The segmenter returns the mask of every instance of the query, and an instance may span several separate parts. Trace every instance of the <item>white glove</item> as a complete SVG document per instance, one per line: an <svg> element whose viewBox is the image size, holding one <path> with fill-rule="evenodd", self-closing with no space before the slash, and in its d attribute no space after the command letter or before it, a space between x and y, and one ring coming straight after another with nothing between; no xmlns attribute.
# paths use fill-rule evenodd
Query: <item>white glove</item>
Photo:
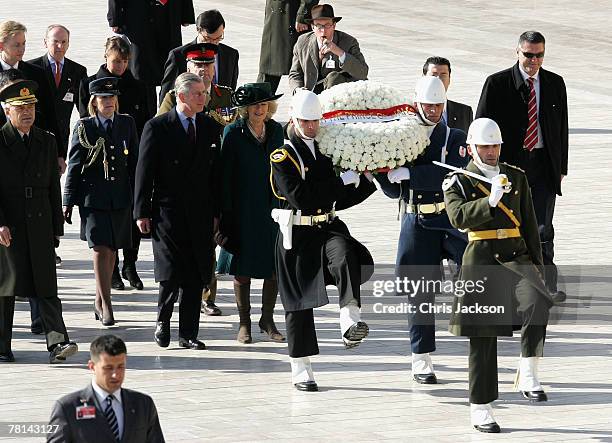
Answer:
<svg viewBox="0 0 612 443"><path fill-rule="evenodd" d="M498 174L492 178L492 182L491 191L489 198L489 205L492 207L496 207L502 197L504 193L507 193L511 191L511 184L508 180L506 174Z"/></svg>
<svg viewBox="0 0 612 443"><path fill-rule="evenodd" d="M388 179L390 183L399 183L403 180L409 180L410 178L410 172L408 168L404 167L400 167L389 171L387 174Z"/></svg>
<svg viewBox="0 0 612 443"><path fill-rule="evenodd" d="M358 173L352 170L341 172L340 177L345 185L354 184L356 188L357 187L358 187L360 182L360 178Z"/></svg>

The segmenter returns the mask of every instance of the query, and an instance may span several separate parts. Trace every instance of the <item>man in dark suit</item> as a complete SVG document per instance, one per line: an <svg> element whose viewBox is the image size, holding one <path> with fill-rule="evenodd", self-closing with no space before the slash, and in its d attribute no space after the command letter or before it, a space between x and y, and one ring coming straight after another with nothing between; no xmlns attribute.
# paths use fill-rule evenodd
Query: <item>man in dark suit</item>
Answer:
<svg viewBox="0 0 612 443"><path fill-rule="evenodd" d="M175 302L180 294L179 313L179 346L192 349L205 349L205 344L197 339L199 328L200 303L203 286L211 280L213 257L213 217L216 212L214 186L215 160L217 156L218 134L217 123L202 113L206 102L207 92L202 78L192 73L183 73L176 79L175 86L177 105L170 112L154 118L146 124L142 135L136 172L134 216L143 235L151 232L153 247L155 280L160 283L157 322L154 338L159 347L167 347L170 342L170 320Z"/></svg>
<svg viewBox="0 0 612 443"><path fill-rule="evenodd" d="M215 60L215 74L213 80L214 84L225 86L235 90L237 86L239 71L238 64L239 58L239 54L237 50L220 42L224 39L225 22L223 17L219 11L217 9L205 11L198 16L196 20L196 29L198 33L197 38L183 46L177 47L168 53L168 56L164 66L164 72L159 99L161 105L165 96L174 86L174 82L178 76L186 71L186 67L185 48L190 45L198 43L212 43L218 45L218 50Z"/></svg>
<svg viewBox="0 0 612 443"><path fill-rule="evenodd" d="M467 133L469 126L473 120L473 113L472 108L468 105L453 101L447 99L445 108L442 117L442 121L449 127L459 129ZM428 58L423 65L423 75L429 75L438 77L442 82L447 92L450 84L451 74L451 65L449 60L443 57L434 56Z"/></svg>
<svg viewBox="0 0 612 443"><path fill-rule="evenodd" d="M343 17L336 17L331 5L325 4L312 7L311 19L307 19L313 31L300 36L293 48L293 58L289 76L289 89L294 93L296 89L303 87L318 94L323 90L338 84L358 80L366 80L369 68L361 51L357 40L349 34L336 30L336 23L340 21Z"/></svg>
<svg viewBox="0 0 612 443"><path fill-rule="evenodd" d="M122 387L126 370L127 352L125 344L119 337L112 335L104 335L95 339L90 346L90 359L87 366L93 372L93 380L84 389L65 395L56 402L52 411L49 424L53 432L48 433L47 443L115 443L119 441L133 443L160 443L165 441L154 402L148 395Z"/></svg>
<svg viewBox="0 0 612 443"><path fill-rule="evenodd" d="M23 24L8 20L0 23L0 72L12 69L18 69L23 75L23 79L35 81L38 85L37 96L38 102L36 123L39 128L47 130L56 136L56 142L58 132L50 90L45 78L45 74L42 69L29 63L23 61L26 46L26 35L27 29ZM6 120L0 111L0 124L4 124ZM58 159L60 165L65 159Z"/></svg>
<svg viewBox="0 0 612 443"><path fill-rule="evenodd" d="M43 56L33 59L28 62L44 70L48 87L51 92L58 132L56 136L58 143L58 159L60 166L60 174L64 173L66 166L65 162L70 132L70 120L73 108L78 106L79 88L82 79L87 77L87 71L85 67L65 57L69 44L70 32L64 25L55 24L48 26L44 41L48 52Z"/></svg>
<svg viewBox="0 0 612 443"><path fill-rule="evenodd" d="M108 0L108 8L107 17L109 25L114 32L124 34L128 37L132 44L132 56L130 60L130 70L136 79L143 81L147 86L147 100L150 109L156 109L155 87L161 83L163 75L162 67L169 51L182 44L181 25L186 26L194 22L193 0Z"/></svg>
<svg viewBox="0 0 612 443"><path fill-rule="evenodd" d="M557 292L557 269L553 262L554 252L554 237L553 218L556 196L561 194L561 181L567 175L568 151L568 116L566 86L561 76L541 68L545 52L545 38L540 32L528 31L520 35L517 49L518 61L514 66L489 76L484 85L475 117L488 117L497 122L501 128L504 145L500 160L524 169L527 175L537 219L545 268L545 278L548 289L555 294L555 301L562 301L565 297L564 292Z"/></svg>

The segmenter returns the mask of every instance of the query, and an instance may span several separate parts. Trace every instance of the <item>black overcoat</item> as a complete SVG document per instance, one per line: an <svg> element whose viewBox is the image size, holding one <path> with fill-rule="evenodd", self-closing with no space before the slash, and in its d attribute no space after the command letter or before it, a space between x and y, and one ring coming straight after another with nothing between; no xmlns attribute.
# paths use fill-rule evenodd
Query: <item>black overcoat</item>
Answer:
<svg viewBox="0 0 612 443"><path fill-rule="evenodd" d="M525 135L528 125L528 108L529 89L521 74L517 63L512 67L488 76L483 88L476 113L476 118L485 117L493 119L500 126L503 142L500 161L526 169L529 154L523 147ZM540 88L540 99L538 111L538 119L550 167L550 173L547 179L552 190L561 196L561 175L567 175L568 161L568 113L566 87L562 77L545 69L539 68Z"/></svg>
<svg viewBox="0 0 612 443"><path fill-rule="evenodd" d="M315 226L294 226L292 236L292 249L286 250L283 246L282 233L278 233L276 265L279 290L285 311L303 310L323 306L329 302L326 290L326 284L334 284L326 268L325 243L332 235L339 235L346 238L357 248L362 268L362 283L368 280L372 273L373 259L367 248L351 236L346 225L337 217L332 223ZM281 148L287 155L281 162L274 156L280 151L275 151L271 158L273 189L276 195L281 197L281 206L285 209L301 210L303 215L315 215L329 212L334 208L338 210L349 208L362 202L376 190L376 186L362 176L358 188L351 185L345 186L342 181L336 174L331 159L325 156L316 148L316 160L312 155L309 149L299 137L292 135L291 141L295 149L287 144ZM305 180L301 175L301 168L297 159L296 150L304 162Z"/></svg>
<svg viewBox="0 0 612 443"><path fill-rule="evenodd" d="M108 0L108 6L107 19L110 27L118 27L121 34L125 34L131 41L130 69L136 78L148 84L159 85L162 79L164 62L169 52L182 44L181 24L195 24L195 17L192 0L168 0L164 6L159 5L156 0Z"/></svg>
<svg viewBox="0 0 612 443"><path fill-rule="evenodd" d="M0 245L0 296L35 296L49 298L57 296L57 284L54 246L56 236L63 236L63 220L59 174L57 163L57 150L55 138L47 132L33 126L30 131L29 150L24 144L17 130L8 122L1 128L0 139L0 226L8 226L13 237L9 248ZM24 293L24 288L33 288L35 293ZM31 268L31 273L22 271Z"/></svg>
<svg viewBox="0 0 612 443"><path fill-rule="evenodd" d="M187 135L175 108L169 112L154 118L146 124L141 138L136 175L134 219L152 218L152 237L156 282L176 279L184 281L200 278L206 283L211 277L213 250L213 217L217 212L214 172L218 157L218 126L210 117L200 114L196 115L196 147L191 146L188 142Z"/></svg>

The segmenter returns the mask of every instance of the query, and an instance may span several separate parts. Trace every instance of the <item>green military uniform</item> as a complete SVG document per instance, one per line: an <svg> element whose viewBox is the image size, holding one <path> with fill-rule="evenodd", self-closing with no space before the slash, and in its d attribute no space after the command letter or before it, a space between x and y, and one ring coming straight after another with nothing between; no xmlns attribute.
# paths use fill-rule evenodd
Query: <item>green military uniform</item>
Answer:
<svg viewBox="0 0 612 443"><path fill-rule="evenodd" d="M484 290L455 296L449 332L457 335L470 337L469 377L470 403L477 404L489 403L497 398L497 336L511 336L515 325L521 325L521 353L523 357L538 357L542 355L549 309L553 303L542 279L543 263L537 224L527 180L521 169L500 162L500 174L506 174L512 185L512 190L503 196L497 207L492 208L489 204L490 185L459 173L450 174L443 184L446 208L451 224L458 229L467 230L470 241L464 253L460 281L480 282ZM466 169L477 174L483 174L471 160Z"/></svg>
<svg viewBox="0 0 612 443"><path fill-rule="evenodd" d="M233 122L236 118L236 113L229 110L234 106L231 103L231 96L233 92L231 88L220 85L212 85L211 92L210 101L205 109L206 113L222 125L225 126ZM176 94L174 90L170 90L166 95L157 112L157 116L161 115L169 111L176 106Z"/></svg>

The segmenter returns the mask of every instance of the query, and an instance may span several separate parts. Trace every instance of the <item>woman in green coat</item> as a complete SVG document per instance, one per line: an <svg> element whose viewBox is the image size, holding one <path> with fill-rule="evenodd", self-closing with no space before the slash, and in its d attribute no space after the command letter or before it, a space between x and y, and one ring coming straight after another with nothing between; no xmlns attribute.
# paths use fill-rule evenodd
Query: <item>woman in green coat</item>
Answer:
<svg viewBox="0 0 612 443"><path fill-rule="evenodd" d="M233 104L238 107L239 119L225 128L221 152L221 221L217 238L219 244L232 253L231 257L224 251L220 262L224 261L228 273L234 276L234 287L240 320L240 325L237 340L242 343L252 343L250 312L250 287L252 278L264 279L262 294L262 315L259 323L260 329L274 341L285 341L273 322L273 313L278 291L275 273L275 244L278 228L271 216L271 210L277 206L269 183L270 171L269 156L274 150L283 145L283 127L271 118L277 108L275 100L281 96L273 94L269 83L251 83L237 89L232 98Z"/></svg>

